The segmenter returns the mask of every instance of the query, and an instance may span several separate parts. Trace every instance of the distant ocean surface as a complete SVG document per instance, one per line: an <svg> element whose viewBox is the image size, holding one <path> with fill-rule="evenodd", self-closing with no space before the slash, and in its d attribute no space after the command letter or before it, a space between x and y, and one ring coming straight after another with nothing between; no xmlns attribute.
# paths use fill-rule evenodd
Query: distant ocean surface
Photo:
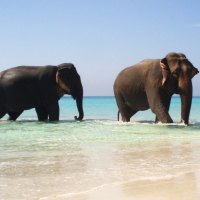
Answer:
<svg viewBox="0 0 200 200"><path fill-rule="evenodd" d="M96 97L90 96L88 97L84 97L84 114L85 112L84 120L88 121L89 120L108 120L117 121L117 115L118 109L115 100L114 96L100 96ZM70 96L66 96L61 98L59 102L60 108L60 121L67 120L72 120L73 122L74 116L78 116L77 106L76 108L76 103ZM180 97L175 95L172 99L170 107L170 114L173 119L173 121L179 123L180 121L180 114L181 110ZM190 114L190 122L193 124L200 122L200 118L199 114L200 110L200 97L193 97L192 106ZM131 119L131 121L145 121L154 122L155 116L150 109L146 111L141 111L135 114ZM34 109L24 111L22 115L18 119L18 121L36 121L37 117ZM5 115L4 120L9 117Z"/></svg>
<svg viewBox="0 0 200 200"><path fill-rule="evenodd" d="M73 117L79 115L76 106L76 102L70 97L63 97L60 101L60 121L55 123L50 123L38 122L36 114L34 109L26 111L20 116L16 122L10 122L6 121L7 116L1 119L0 124L0 199L79 199L80 195L91 196L83 199L96 199L91 197L93 192L106 185L120 184L132 181L151 180L164 180L186 174L190 173L199 174L196 183L199 189L200 183L199 173L200 165L200 97L193 97L192 106L190 116L190 126L185 126L180 123L180 118L181 106L179 97L173 97L170 108L170 114L174 122L172 125L154 123L155 116L150 110L146 111L140 112L133 116L130 123L117 122L117 108L114 97L84 97L84 121L80 122L76 122Z"/></svg>

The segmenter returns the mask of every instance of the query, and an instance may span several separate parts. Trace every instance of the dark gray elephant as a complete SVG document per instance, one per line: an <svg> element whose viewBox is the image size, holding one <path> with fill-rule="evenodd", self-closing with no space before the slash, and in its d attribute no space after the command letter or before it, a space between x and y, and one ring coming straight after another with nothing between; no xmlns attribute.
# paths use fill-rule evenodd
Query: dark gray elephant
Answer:
<svg viewBox="0 0 200 200"><path fill-rule="evenodd" d="M122 120L127 123L130 119L136 112L146 110L151 108L152 112L156 114L156 121L159 121L163 123L171 123L173 122L168 112L172 95L175 94L180 94L181 98L181 119L183 123L188 124L192 98L192 78L199 72L191 63L184 54L180 53L169 53L165 58L161 59L148 59L141 62L133 66L127 68L120 72L115 81L114 86L114 92L117 104L122 116Z"/></svg>
<svg viewBox="0 0 200 200"><path fill-rule="evenodd" d="M9 120L16 120L24 110L35 108L38 118L38 120L43 121L47 120L54 121L59 120L59 106L58 102L61 97L65 94L71 95L76 100L77 106L79 112L79 116L74 118L77 120L82 120L84 115L82 103L83 99L83 89L80 77L75 68L73 64L69 63L65 63L57 66L21 66L9 69L1 72L0 75L0 119L6 114L10 115L9 116Z"/></svg>

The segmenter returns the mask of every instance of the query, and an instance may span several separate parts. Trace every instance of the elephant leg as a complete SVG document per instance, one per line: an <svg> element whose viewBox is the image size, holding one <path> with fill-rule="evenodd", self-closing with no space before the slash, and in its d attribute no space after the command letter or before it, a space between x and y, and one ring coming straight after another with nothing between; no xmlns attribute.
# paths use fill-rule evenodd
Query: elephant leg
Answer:
<svg viewBox="0 0 200 200"><path fill-rule="evenodd" d="M171 96L163 96L163 104L166 109L167 112L169 112L170 104L171 100ZM157 116L156 114L155 123L158 123L159 121Z"/></svg>
<svg viewBox="0 0 200 200"><path fill-rule="evenodd" d="M46 109L44 108L46 107L41 106L39 107L37 107L35 108L38 118L39 121L44 121L48 120L48 113Z"/></svg>
<svg viewBox="0 0 200 200"><path fill-rule="evenodd" d="M165 104L167 104L166 102L170 101L169 100L167 101L166 95L161 94L159 90L153 86L152 87L148 86L146 89L149 105L153 113L155 113L159 121L161 121L163 123L172 123L173 121L170 116L168 112L169 106L168 104L168 108L167 108ZM171 100L171 97L170 98Z"/></svg>
<svg viewBox="0 0 200 200"><path fill-rule="evenodd" d="M20 112L8 112L9 117L8 120L13 121L14 121L20 116L23 111L18 111Z"/></svg>
<svg viewBox="0 0 200 200"><path fill-rule="evenodd" d="M137 111L133 111L130 107L126 106L124 112L124 117L122 113L122 121L126 122L130 122L130 118L136 113L137 113Z"/></svg>
<svg viewBox="0 0 200 200"><path fill-rule="evenodd" d="M49 121L58 121L59 119L59 106L58 102L56 102L47 107L47 111L49 115Z"/></svg>
<svg viewBox="0 0 200 200"><path fill-rule="evenodd" d="M122 96L117 94L115 94L116 98L116 101L120 112L122 117L122 121L125 122L129 122L132 115L136 113L138 111L133 112L131 108L126 105L124 100Z"/></svg>
<svg viewBox="0 0 200 200"><path fill-rule="evenodd" d="M155 123L158 123L159 121L157 115L155 118Z"/></svg>

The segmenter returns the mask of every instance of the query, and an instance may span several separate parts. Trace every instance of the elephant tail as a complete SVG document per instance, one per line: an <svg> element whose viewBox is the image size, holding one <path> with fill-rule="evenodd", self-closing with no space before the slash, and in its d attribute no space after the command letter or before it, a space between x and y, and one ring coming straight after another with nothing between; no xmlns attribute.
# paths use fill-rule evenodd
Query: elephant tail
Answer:
<svg viewBox="0 0 200 200"><path fill-rule="evenodd" d="M119 122L119 120L120 110L119 112L118 110L118 113L117 118Z"/></svg>

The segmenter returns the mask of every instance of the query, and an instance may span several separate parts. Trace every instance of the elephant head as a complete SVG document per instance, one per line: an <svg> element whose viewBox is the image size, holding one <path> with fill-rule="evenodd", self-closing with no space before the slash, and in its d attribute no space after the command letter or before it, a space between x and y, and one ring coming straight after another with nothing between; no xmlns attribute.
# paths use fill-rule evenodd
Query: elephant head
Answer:
<svg viewBox="0 0 200 200"><path fill-rule="evenodd" d="M76 69L73 64L69 63L66 63L58 65L58 69L56 75L56 81L62 91L62 94L71 94L74 99L76 100L77 108L79 112L79 117L75 116L75 119L78 120L82 120L84 116L83 109L83 89L80 77L76 70Z"/></svg>
<svg viewBox="0 0 200 200"><path fill-rule="evenodd" d="M188 124L190 110L191 106L192 96L192 79L195 75L199 73L198 69L194 67L184 54L180 53L168 53L166 57L161 60L160 63L162 74L162 85L163 85L169 81L170 83L173 82L173 86L171 87L175 87L175 93L176 93L180 94L181 98L181 120L186 124Z"/></svg>

